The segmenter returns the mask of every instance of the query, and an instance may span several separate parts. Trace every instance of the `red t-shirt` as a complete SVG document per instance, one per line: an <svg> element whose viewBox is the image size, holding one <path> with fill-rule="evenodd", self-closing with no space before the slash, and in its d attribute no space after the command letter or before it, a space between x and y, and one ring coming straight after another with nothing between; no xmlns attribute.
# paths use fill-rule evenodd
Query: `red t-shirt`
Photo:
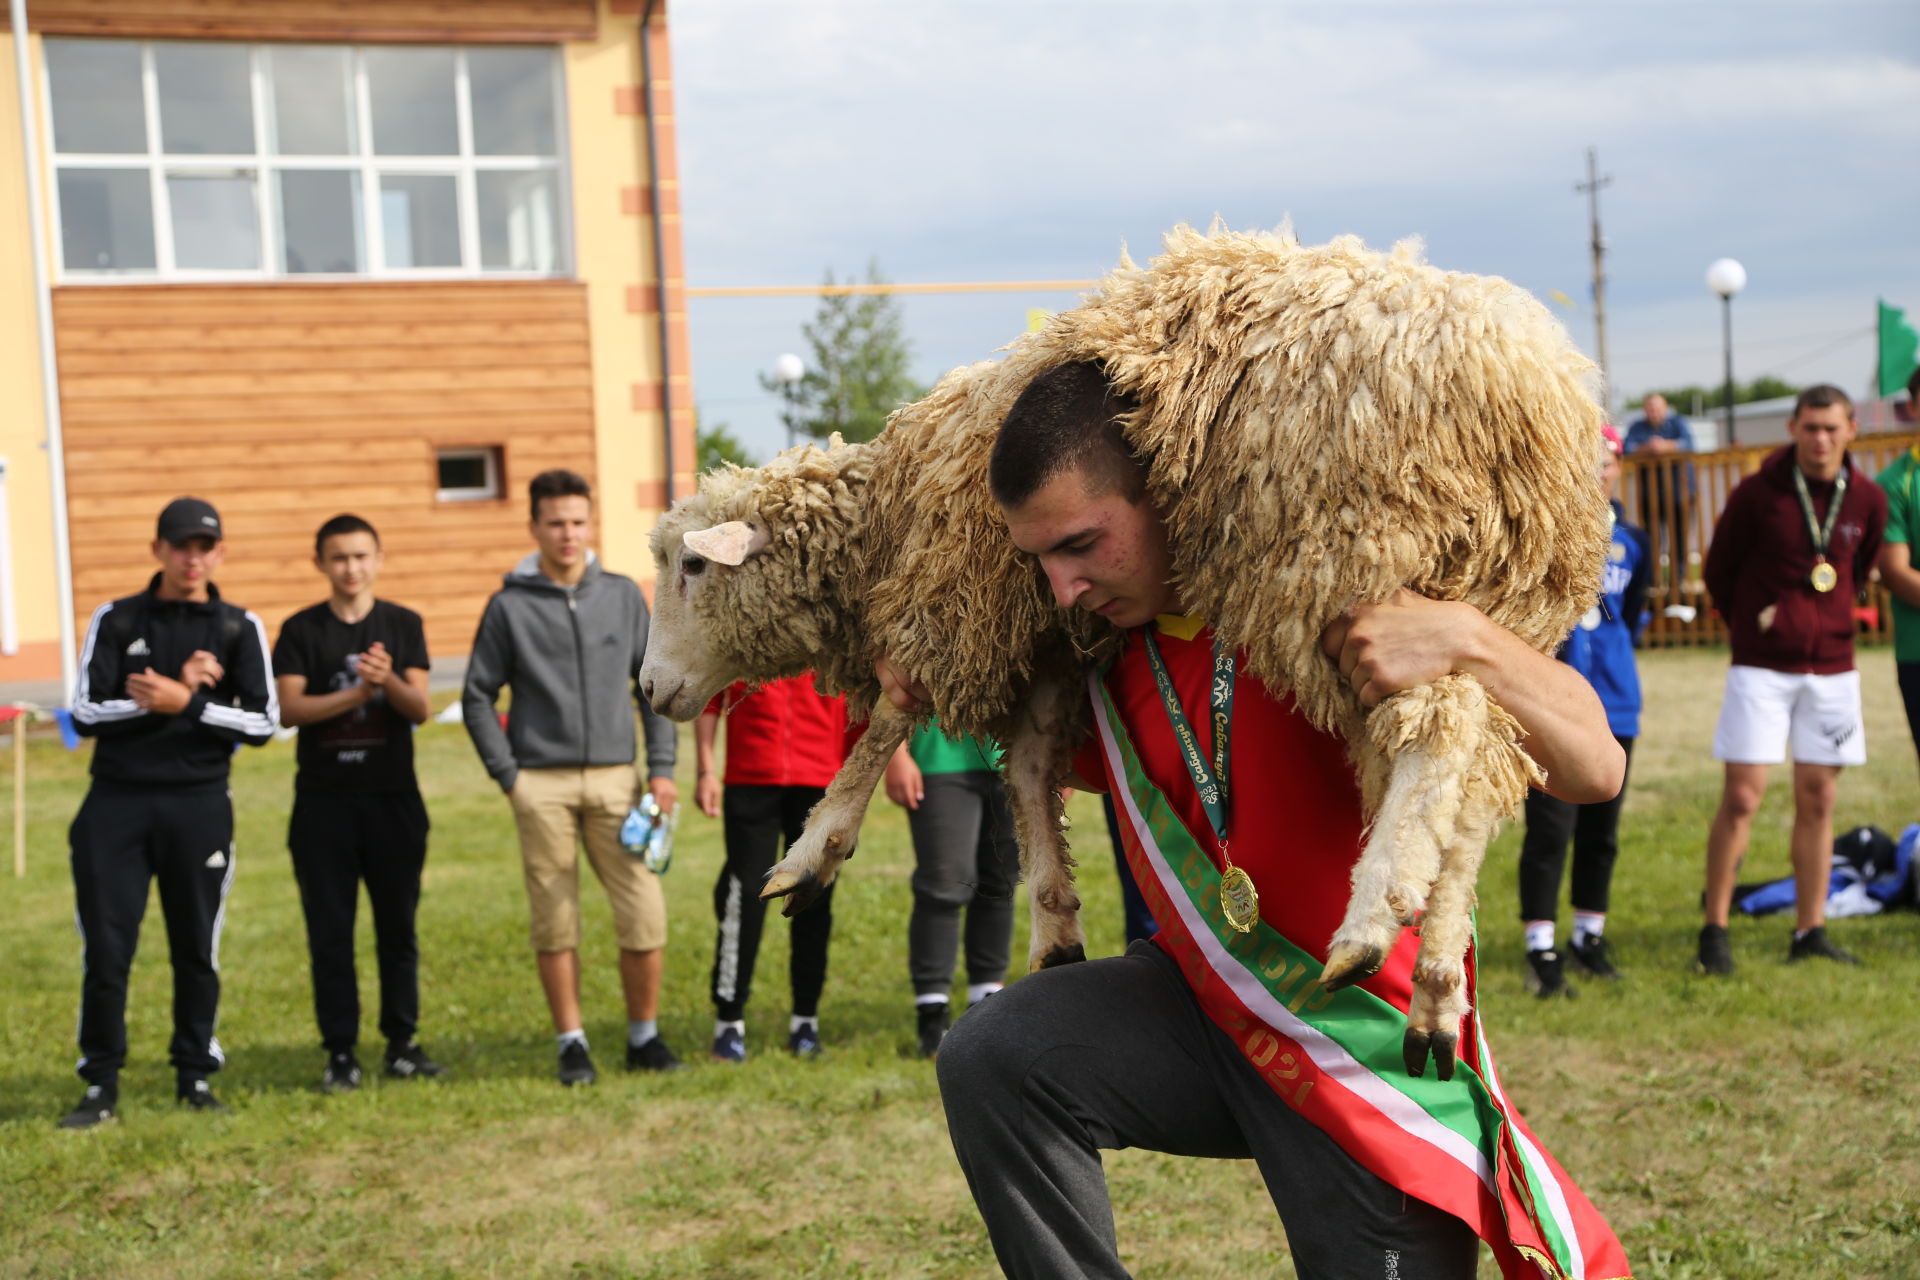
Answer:
<svg viewBox="0 0 1920 1280"><path fill-rule="evenodd" d="M726 786L749 785L827 787L843 763L850 739L843 697L820 695L810 673L770 683L750 693L743 682L728 687L709 704L707 712L726 715L726 760L722 780Z"/></svg>
<svg viewBox="0 0 1920 1280"><path fill-rule="evenodd" d="M1254 879L1263 922L1323 962L1349 901L1351 871L1364 844L1361 797L1343 740L1315 729L1289 699L1275 699L1258 680L1240 673L1235 683L1229 785L1229 837L1233 861ZM1174 737L1138 628L1104 679L1146 775L1167 797L1200 847L1220 866L1218 842ZM1202 629L1183 640L1171 619L1156 637L1177 694L1210 764L1213 747L1208 698L1213 665L1211 630ZM1362 986L1403 1010L1407 1006L1418 937L1406 929L1381 972ZM1123 788L1125 780L1110 777L1097 732L1077 755L1074 771L1091 783L1106 777L1110 789Z"/></svg>

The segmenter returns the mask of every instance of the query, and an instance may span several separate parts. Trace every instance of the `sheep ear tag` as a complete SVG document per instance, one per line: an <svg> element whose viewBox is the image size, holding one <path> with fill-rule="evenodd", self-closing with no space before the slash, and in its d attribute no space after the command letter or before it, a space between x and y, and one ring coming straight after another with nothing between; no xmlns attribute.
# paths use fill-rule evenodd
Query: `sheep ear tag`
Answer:
<svg viewBox="0 0 1920 1280"><path fill-rule="evenodd" d="M736 567L768 545L769 536L764 529L759 529L742 521L728 521L708 529L691 531L683 535L684 545L710 561Z"/></svg>

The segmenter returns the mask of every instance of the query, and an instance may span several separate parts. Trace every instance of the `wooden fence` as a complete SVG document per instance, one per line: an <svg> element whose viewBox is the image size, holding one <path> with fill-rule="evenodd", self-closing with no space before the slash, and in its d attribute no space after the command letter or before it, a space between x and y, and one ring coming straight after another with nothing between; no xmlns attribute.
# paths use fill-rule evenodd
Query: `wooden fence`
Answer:
<svg viewBox="0 0 1920 1280"><path fill-rule="evenodd" d="M1619 495L1628 520L1645 526L1654 550L1653 578L1648 600L1651 619L1642 639L1646 647L1682 647L1725 643L1727 628L1713 608L1701 578L1704 559L1717 519L1733 488L1779 446L1772 444L1692 454L1629 457L1624 460ZM1904 450L1920 445L1920 433L1885 433L1859 436L1849 450L1856 465L1871 478ZM1856 603L1862 641L1889 641L1892 635L1887 593L1876 577Z"/></svg>

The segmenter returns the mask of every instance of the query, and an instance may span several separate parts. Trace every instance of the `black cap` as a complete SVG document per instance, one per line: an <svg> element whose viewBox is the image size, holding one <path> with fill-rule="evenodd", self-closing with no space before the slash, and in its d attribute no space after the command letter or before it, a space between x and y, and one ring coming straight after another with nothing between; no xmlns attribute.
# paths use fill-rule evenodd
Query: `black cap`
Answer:
<svg viewBox="0 0 1920 1280"><path fill-rule="evenodd" d="M209 537L217 541L223 538L221 523L218 513L212 505L203 500L191 497L180 497L169 503L160 514L157 524L157 537L170 543L181 544L194 537Z"/></svg>

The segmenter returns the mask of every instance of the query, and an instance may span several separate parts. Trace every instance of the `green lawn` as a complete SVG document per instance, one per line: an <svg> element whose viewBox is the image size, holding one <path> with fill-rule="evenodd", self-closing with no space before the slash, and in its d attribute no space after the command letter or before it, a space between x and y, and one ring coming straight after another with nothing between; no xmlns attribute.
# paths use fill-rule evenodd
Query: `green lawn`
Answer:
<svg viewBox="0 0 1920 1280"><path fill-rule="evenodd" d="M628 1077L616 1068L623 1025L605 899L586 892L586 1018L604 1076L593 1090L563 1091L552 1082L552 1043L525 938L525 911L509 814L457 727L427 725L417 741L435 829L421 914L425 1043L456 1072L449 1082L373 1083L349 1098L321 1096L302 925L283 840L293 758L290 742L241 754L234 775L240 857L222 946L225 986L220 1032L230 1066L215 1082L236 1113L216 1119L175 1113L165 1056L170 988L157 908L135 973L120 1123L89 1134L57 1132L52 1123L79 1095L72 1040L79 975L64 831L84 789L85 756L37 738L31 748L28 876L0 878L9 1002L0 1026L0 1276L962 1277L995 1272L948 1145L930 1066L911 1057L913 1021L904 957L910 862L904 823L882 799L837 897L837 940L824 1014L828 1060L802 1065L785 1057L784 923L773 924L749 1024L753 1058L738 1070L705 1063L711 884L719 862L718 823L689 816L667 884L672 922L663 1027L696 1069L665 1079ZM1633 772L1610 932L1627 978L1545 1006L1523 993L1513 870L1518 830L1504 832L1483 873L1483 1008L1508 1088L1543 1139L1613 1220L1641 1277L1888 1277L1920 1275L1920 1050L1910 1030L1920 967L1920 920L1910 913L1836 924L1835 936L1867 961L1860 970L1784 965L1788 920L1735 921L1736 978L1712 983L1690 976L1704 833L1718 790L1707 754L1725 654L1675 651L1645 657L1650 709ZM1291 1275L1283 1241L1252 1167L1123 1152L1108 1160L1123 1246L1138 1275L1159 1277ZM1843 778L1839 822L1898 828L1920 817L1914 762L1886 652L1864 655L1872 764ZM1118 907L1097 806L1075 802L1092 954L1118 950ZM1787 874L1784 770L1757 827L1747 878ZM372 999L371 937L362 914L362 989Z"/></svg>

